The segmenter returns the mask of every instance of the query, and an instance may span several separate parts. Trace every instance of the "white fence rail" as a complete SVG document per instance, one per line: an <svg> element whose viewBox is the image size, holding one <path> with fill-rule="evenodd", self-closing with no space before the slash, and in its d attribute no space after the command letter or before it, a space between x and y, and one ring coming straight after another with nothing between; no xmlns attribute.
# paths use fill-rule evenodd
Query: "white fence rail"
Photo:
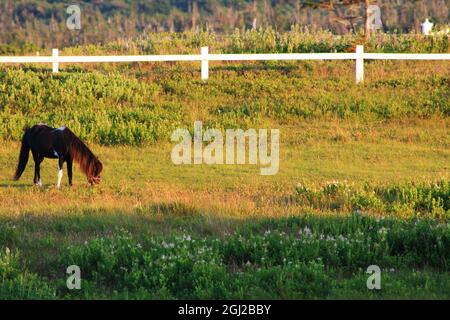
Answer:
<svg viewBox="0 0 450 320"><path fill-rule="evenodd" d="M310 60L356 60L355 74L357 83L364 81L364 60L450 60L450 54L400 54L394 53L390 54L382 53L364 53L364 46L357 46L355 53L286 53L264 54L209 54L208 47L202 47L199 55L145 55L111 56L60 56L58 49L52 49L52 56L0 56L0 63L12 64L15 63L51 63L53 72L55 73L59 72L59 63L101 63L124 62L148 62L201 61L201 79L206 81L209 77L209 61L263 61Z"/></svg>

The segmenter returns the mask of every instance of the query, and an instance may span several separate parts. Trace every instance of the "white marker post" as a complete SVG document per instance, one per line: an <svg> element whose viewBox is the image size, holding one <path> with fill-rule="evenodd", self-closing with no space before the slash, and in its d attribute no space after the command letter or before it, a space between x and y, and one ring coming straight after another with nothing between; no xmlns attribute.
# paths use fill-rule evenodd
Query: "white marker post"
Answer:
<svg viewBox="0 0 450 320"><path fill-rule="evenodd" d="M59 64L58 60L59 56L59 50L57 49L52 49L52 61L53 59L52 65L52 69L53 73L58 73L59 71Z"/></svg>
<svg viewBox="0 0 450 320"><path fill-rule="evenodd" d="M209 76L209 64L208 57L209 51L208 47L201 47L201 54L202 58L201 65L201 79L205 81L208 80Z"/></svg>
<svg viewBox="0 0 450 320"><path fill-rule="evenodd" d="M429 35L430 35L433 28L433 23L429 21L428 17L425 22L421 24L421 29L423 34L428 36Z"/></svg>
<svg viewBox="0 0 450 320"><path fill-rule="evenodd" d="M356 56L357 54L356 61L356 83L362 83L364 80L364 46L362 45L357 45L356 50Z"/></svg>

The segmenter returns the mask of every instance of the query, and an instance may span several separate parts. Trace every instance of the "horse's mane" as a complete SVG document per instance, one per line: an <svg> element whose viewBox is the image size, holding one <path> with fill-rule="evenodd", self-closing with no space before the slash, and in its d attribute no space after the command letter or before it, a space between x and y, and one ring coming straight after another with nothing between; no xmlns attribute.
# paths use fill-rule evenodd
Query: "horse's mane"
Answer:
<svg viewBox="0 0 450 320"><path fill-rule="evenodd" d="M91 178L98 174L102 169L102 165L98 159L88 147L88 146L81 141L71 130L65 127L64 131L65 135L69 138L70 143L69 146L69 151L73 161L78 163L81 171L89 178Z"/></svg>

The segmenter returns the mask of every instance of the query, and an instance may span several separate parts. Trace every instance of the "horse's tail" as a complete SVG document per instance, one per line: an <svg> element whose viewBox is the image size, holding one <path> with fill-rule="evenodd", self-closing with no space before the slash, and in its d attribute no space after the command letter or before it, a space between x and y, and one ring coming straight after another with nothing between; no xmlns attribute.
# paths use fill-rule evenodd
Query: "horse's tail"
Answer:
<svg viewBox="0 0 450 320"><path fill-rule="evenodd" d="M19 157L19 161L17 167L14 177L14 180L18 180L21 176L25 169L28 161L30 148L28 141L29 129L26 129L24 134L22 138L21 148Z"/></svg>

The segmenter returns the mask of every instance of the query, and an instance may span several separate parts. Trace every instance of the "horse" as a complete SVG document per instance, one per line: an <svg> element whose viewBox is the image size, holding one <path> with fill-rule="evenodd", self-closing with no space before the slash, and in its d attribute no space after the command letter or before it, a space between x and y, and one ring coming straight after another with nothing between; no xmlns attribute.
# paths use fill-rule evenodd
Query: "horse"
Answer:
<svg viewBox="0 0 450 320"><path fill-rule="evenodd" d="M103 165L87 146L67 127L53 128L42 123L26 129L22 137L20 153L17 168L13 179L16 181L20 178L26 167L28 161L30 149L35 163L34 174L34 184L40 187L42 184L40 174L40 165L45 158L54 159L58 159L58 172L57 189L61 184L61 180L63 176L63 163L67 162L67 170L69 186L72 186L72 166L73 162L78 163L80 169L86 176L90 185L99 184L101 180L100 174L103 169Z"/></svg>

